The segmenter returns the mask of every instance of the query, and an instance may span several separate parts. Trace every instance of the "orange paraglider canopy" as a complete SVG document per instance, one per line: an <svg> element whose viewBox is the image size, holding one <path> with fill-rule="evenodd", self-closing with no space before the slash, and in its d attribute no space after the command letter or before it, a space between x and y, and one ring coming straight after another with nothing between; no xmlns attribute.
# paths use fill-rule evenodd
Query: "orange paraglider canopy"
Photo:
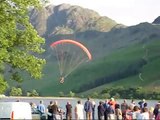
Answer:
<svg viewBox="0 0 160 120"><path fill-rule="evenodd" d="M53 47L59 44L64 43L69 43L74 44L78 46L84 50L84 53L85 51L88 56L89 60L93 59L92 58L92 56L88 49L81 43L73 40L66 39L64 40L60 40L52 43L50 46Z"/></svg>
<svg viewBox="0 0 160 120"><path fill-rule="evenodd" d="M90 52L82 43L72 40L68 39L63 39L65 40L60 40L53 42L50 46L54 51L55 55L56 55L59 67L60 73L60 83L63 83L65 78L72 72L81 64L85 62L87 62L91 60L92 60L92 56Z"/></svg>

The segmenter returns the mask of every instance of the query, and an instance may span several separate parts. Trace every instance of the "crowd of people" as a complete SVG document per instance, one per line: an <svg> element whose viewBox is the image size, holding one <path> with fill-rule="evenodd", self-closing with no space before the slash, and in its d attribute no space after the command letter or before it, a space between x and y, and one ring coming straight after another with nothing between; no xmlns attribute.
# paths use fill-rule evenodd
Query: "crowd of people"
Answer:
<svg viewBox="0 0 160 120"><path fill-rule="evenodd" d="M119 120L160 120L160 102L157 102L155 106L149 108L145 99L142 100L137 103L133 100L129 103L128 102L125 98L122 103L118 103L114 98L108 99L107 99L104 101L98 101L100 102L96 105L95 101L93 99L87 98L87 99L83 105L81 101L82 100L78 100L76 105L74 106L68 101L65 106L65 110L60 108L57 101L50 101L49 105L47 106L44 105L42 100L36 107L37 109L43 113L49 113L46 115L48 115L47 119L50 120L64 119L69 120L85 120L83 119L90 120L112 120L110 119ZM34 107L36 106L32 103L31 106ZM95 118L95 115L96 113L98 118ZM61 117L57 117L58 114Z"/></svg>

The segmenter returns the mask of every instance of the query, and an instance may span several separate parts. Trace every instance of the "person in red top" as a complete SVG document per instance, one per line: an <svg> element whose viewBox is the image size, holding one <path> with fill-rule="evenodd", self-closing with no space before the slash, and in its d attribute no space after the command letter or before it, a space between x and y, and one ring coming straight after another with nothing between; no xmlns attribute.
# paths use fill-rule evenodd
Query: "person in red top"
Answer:
<svg viewBox="0 0 160 120"><path fill-rule="evenodd" d="M115 102L114 98L111 98L109 102L108 102L112 107L115 111L116 100Z"/></svg>
<svg viewBox="0 0 160 120"><path fill-rule="evenodd" d="M132 118L133 110L131 106L127 106L129 107L127 108L124 120L132 120Z"/></svg>

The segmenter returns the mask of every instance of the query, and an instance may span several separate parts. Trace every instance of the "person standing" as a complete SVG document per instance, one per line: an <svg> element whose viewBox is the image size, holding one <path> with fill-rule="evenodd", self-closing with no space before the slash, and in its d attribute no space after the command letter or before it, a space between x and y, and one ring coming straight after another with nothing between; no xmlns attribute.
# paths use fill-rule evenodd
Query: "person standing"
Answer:
<svg viewBox="0 0 160 120"><path fill-rule="evenodd" d="M135 105L132 112L132 118L133 120L137 120L141 112L140 108L138 107L140 106ZM150 120L151 120L151 119L150 118Z"/></svg>
<svg viewBox="0 0 160 120"><path fill-rule="evenodd" d="M141 111L144 107L147 107L147 104L144 98L143 100L142 100L139 102L138 103L140 107Z"/></svg>
<svg viewBox="0 0 160 120"><path fill-rule="evenodd" d="M69 101L68 103L67 101L66 108L66 120L71 120L72 118L72 106Z"/></svg>
<svg viewBox="0 0 160 120"><path fill-rule="evenodd" d="M50 107L52 108L53 120L57 120L57 119L56 115L59 114L58 103L57 101L54 101L53 105Z"/></svg>
<svg viewBox="0 0 160 120"><path fill-rule="evenodd" d="M50 101L50 103L47 108L49 114L48 115L48 120L53 120L53 117L52 112L53 114L52 109L53 101Z"/></svg>
<svg viewBox="0 0 160 120"><path fill-rule="evenodd" d="M122 117L124 119L125 119L126 113L126 111L128 108L127 100L125 99L124 99L122 104L121 105Z"/></svg>
<svg viewBox="0 0 160 120"><path fill-rule="evenodd" d="M142 110L142 111L139 116L138 119L139 120L149 120L149 114L147 106L146 108L145 106ZM158 120L159 120L159 119L158 118Z"/></svg>
<svg viewBox="0 0 160 120"><path fill-rule="evenodd" d="M136 104L134 100L135 99L132 99L130 104L129 107L130 105L133 109Z"/></svg>
<svg viewBox="0 0 160 120"><path fill-rule="evenodd" d="M110 105L108 104L109 100L107 99L106 99L104 104L103 105L105 110L104 113L104 120L108 120L109 115L109 111L108 110Z"/></svg>
<svg viewBox="0 0 160 120"><path fill-rule="evenodd" d="M83 120L84 118L84 112L83 111L84 107L80 100L78 100L76 105L75 108L75 116L76 120Z"/></svg>
<svg viewBox="0 0 160 120"><path fill-rule="evenodd" d="M92 105L92 120L95 120L95 110L96 104L94 100L92 102L93 107Z"/></svg>
<svg viewBox="0 0 160 120"><path fill-rule="evenodd" d="M39 106L38 104L37 108L41 113L41 114L45 113L45 105L44 105L42 100L41 99Z"/></svg>
<svg viewBox="0 0 160 120"><path fill-rule="evenodd" d="M160 102L158 102L155 106L154 111L153 109L153 113L155 117L156 120L158 116L158 115L160 112Z"/></svg>
<svg viewBox="0 0 160 120"><path fill-rule="evenodd" d="M98 112L97 110L98 114L98 120L103 120L104 118L104 113L105 109L103 105L103 103L104 102L100 101L98 107L97 108Z"/></svg>
<svg viewBox="0 0 160 120"><path fill-rule="evenodd" d="M109 101L108 104L110 104L115 111L116 100L112 97Z"/></svg>
<svg viewBox="0 0 160 120"><path fill-rule="evenodd" d="M115 109L115 116L117 120L122 120L122 112L120 108L120 105L118 104L116 104Z"/></svg>
<svg viewBox="0 0 160 120"><path fill-rule="evenodd" d="M127 120L132 120L133 110L132 106L129 105L125 113L125 117L122 119Z"/></svg>
<svg viewBox="0 0 160 120"><path fill-rule="evenodd" d="M107 108L108 114L108 120L115 119L115 108L113 108L114 106L111 101L109 104L109 107Z"/></svg>
<svg viewBox="0 0 160 120"><path fill-rule="evenodd" d="M86 113L86 118L87 120L91 120L92 118L92 110L93 106L91 100L90 102L90 98L87 98L87 100L84 105L84 109Z"/></svg>

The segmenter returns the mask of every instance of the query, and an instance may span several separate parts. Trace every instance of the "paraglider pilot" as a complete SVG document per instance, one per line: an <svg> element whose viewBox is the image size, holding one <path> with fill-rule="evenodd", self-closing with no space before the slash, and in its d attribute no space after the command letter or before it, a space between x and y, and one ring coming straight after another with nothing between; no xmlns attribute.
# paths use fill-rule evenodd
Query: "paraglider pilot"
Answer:
<svg viewBox="0 0 160 120"><path fill-rule="evenodd" d="M60 83L64 83L64 77L60 77Z"/></svg>

